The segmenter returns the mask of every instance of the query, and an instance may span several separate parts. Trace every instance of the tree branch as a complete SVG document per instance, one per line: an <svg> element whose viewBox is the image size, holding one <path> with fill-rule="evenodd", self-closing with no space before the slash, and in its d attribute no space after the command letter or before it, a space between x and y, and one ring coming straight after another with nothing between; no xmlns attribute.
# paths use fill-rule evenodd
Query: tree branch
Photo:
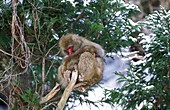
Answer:
<svg viewBox="0 0 170 110"><path fill-rule="evenodd" d="M45 80L45 57L43 57L42 64L42 85L41 98L43 97L44 93Z"/></svg>
<svg viewBox="0 0 170 110"><path fill-rule="evenodd" d="M55 86L50 92L51 93L49 93L44 97L42 97L41 101L38 103L42 104L48 101L60 90L59 85L57 82Z"/></svg>

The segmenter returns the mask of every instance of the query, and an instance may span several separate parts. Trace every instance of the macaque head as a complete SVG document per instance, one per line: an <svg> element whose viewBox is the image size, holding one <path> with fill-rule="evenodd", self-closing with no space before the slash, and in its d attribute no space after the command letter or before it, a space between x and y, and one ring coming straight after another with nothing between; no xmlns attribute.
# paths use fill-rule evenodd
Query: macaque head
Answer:
<svg viewBox="0 0 170 110"><path fill-rule="evenodd" d="M82 51L85 52L89 52L94 55L98 54L97 53L97 51L95 47L90 45L84 45L86 46L82 47Z"/></svg>
<svg viewBox="0 0 170 110"><path fill-rule="evenodd" d="M72 55L72 53L73 53L78 49L80 48L82 44L82 40L77 36L79 35L72 34L68 34L66 35L61 37L59 43L61 49L63 53L66 53L68 55Z"/></svg>

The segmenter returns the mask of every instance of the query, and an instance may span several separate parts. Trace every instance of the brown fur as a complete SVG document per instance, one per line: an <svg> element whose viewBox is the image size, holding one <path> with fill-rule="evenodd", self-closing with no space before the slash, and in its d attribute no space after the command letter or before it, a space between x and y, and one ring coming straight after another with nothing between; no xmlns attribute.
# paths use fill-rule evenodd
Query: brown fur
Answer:
<svg viewBox="0 0 170 110"><path fill-rule="evenodd" d="M77 66L79 76L77 80L77 83L84 83L83 87L82 85L81 87L85 88L90 87L95 84L99 82L101 80L103 73L103 61L104 51L100 45L87 40L87 39L78 36L73 34L69 34L61 38L59 44L61 49L64 54L65 52L65 56L63 59L62 65L59 67L58 72L58 79L62 87L66 87L68 85L70 78L71 73L74 69L75 66ZM66 52L69 46L72 46L73 48L73 54L71 55L67 55L67 52Z"/></svg>

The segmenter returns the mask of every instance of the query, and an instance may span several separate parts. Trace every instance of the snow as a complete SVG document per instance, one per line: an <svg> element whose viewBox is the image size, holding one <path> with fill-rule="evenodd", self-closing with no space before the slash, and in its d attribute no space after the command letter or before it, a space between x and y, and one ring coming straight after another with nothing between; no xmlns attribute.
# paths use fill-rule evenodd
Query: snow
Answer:
<svg viewBox="0 0 170 110"><path fill-rule="evenodd" d="M8 110L8 108L3 106L0 106L0 110Z"/></svg>

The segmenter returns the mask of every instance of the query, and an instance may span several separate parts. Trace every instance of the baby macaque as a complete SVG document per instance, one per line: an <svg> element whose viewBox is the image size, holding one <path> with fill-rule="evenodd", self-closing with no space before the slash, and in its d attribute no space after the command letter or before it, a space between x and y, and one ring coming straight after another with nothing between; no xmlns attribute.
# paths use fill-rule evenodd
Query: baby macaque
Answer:
<svg viewBox="0 0 170 110"><path fill-rule="evenodd" d="M95 47L93 46L88 46L90 45L86 46L85 46L78 50L74 52L74 54L67 56L63 59L63 64L62 64L64 67L62 71L69 70L73 71L75 64L78 65L79 61L80 55L85 52L88 52L94 55L93 57L95 57L97 52Z"/></svg>
<svg viewBox="0 0 170 110"><path fill-rule="evenodd" d="M102 47L100 45L90 41L82 37L72 34L67 34L67 35L62 37L60 40L59 45L60 43L60 47L63 53L65 53L65 57L63 59L62 65L59 67L58 72L58 79L62 87L65 88L68 84L70 80L70 76L72 71L73 71L75 66L77 67L79 76L77 80L77 84L82 83L84 84L80 87L85 88L90 87L95 84L99 82L101 80L103 73L103 63L104 51Z"/></svg>
<svg viewBox="0 0 170 110"><path fill-rule="evenodd" d="M82 83L83 85L79 88L84 91L83 89L90 87L97 83L102 79L103 73L103 59L99 57L95 57L93 53L92 55L90 52L83 52L85 53L81 54L80 59L79 57L78 70L79 74L78 83Z"/></svg>

